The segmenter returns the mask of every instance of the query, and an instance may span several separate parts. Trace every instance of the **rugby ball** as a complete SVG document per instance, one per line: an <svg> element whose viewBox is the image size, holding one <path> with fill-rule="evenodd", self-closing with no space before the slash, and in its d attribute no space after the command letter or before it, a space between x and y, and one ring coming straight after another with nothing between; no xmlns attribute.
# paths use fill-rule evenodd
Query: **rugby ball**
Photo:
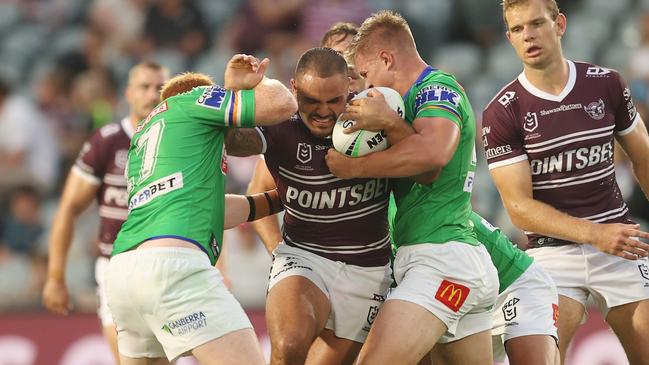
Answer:
<svg viewBox="0 0 649 365"><path fill-rule="evenodd" d="M345 134L343 130L352 126L356 123L354 120L343 120L339 118L334 127L332 134L332 139L334 147L337 151L351 157L358 157L366 155L370 153L385 150L388 146L388 142L384 131L375 131L359 130L349 134ZM401 95L396 91L390 88L384 87L375 87L363 91L356 95L352 100L366 98L370 90L377 90L383 94L389 107L397 112L402 119L404 116L404 104Z"/></svg>

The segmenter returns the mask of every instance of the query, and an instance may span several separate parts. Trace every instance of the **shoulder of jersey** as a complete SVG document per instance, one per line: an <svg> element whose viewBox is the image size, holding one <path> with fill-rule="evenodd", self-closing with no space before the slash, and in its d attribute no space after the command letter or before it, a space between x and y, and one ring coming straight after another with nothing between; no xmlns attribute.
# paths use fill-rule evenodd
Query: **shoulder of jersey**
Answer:
<svg viewBox="0 0 649 365"><path fill-rule="evenodd" d="M486 104L485 110L492 108L495 106L499 106L503 108L507 108L511 106L518 98L517 92L518 93L520 89L519 85L518 78L516 78L508 84L498 91L498 93Z"/></svg>
<svg viewBox="0 0 649 365"><path fill-rule="evenodd" d="M578 62L576 61L574 62L577 74L579 77L583 77L587 79L609 79L616 76L620 73L617 70L597 65L584 62Z"/></svg>
<svg viewBox="0 0 649 365"><path fill-rule="evenodd" d="M111 123L102 127L96 132L100 135L102 139L109 139L118 138L122 136L126 136L126 134L123 130L122 126L118 123Z"/></svg>

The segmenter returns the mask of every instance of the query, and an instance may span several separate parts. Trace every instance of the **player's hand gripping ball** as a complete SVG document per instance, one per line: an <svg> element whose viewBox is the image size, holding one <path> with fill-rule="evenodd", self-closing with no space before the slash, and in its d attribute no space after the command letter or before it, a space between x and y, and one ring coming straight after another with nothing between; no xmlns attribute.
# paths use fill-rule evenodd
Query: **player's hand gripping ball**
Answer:
<svg viewBox="0 0 649 365"><path fill-rule="evenodd" d="M385 150L388 146L388 141L384 131L377 131L359 130L346 135L343 130L352 126L356 123L353 119L343 120L339 118L336 123L332 133L332 137L334 148L339 152L351 157L358 157L366 155L370 153ZM404 112L404 104L401 95L396 91L390 88L384 87L377 87L363 90L351 100L366 98L370 90L377 90L382 93L389 107L395 111L403 118Z"/></svg>

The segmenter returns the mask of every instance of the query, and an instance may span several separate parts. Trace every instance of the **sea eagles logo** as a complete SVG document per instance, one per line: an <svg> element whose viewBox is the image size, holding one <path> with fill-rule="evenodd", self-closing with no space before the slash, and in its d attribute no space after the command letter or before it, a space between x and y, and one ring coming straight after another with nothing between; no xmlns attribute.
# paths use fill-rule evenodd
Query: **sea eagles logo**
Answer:
<svg viewBox="0 0 649 365"><path fill-rule="evenodd" d="M532 132L537 129L538 125L538 118L536 113L534 112L528 112L524 118L524 130L528 132Z"/></svg>
<svg viewBox="0 0 649 365"><path fill-rule="evenodd" d="M297 148L297 156L296 156L298 161L304 164L308 163L312 158L312 149L310 144L306 143L298 143Z"/></svg>
<svg viewBox="0 0 649 365"><path fill-rule="evenodd" d="M602 99L600 99L596 102L592 102L586 106L585 105L584 109L588 114L590 117L596 120L600 120L604 117L605 113L605 105Z"/></svg>

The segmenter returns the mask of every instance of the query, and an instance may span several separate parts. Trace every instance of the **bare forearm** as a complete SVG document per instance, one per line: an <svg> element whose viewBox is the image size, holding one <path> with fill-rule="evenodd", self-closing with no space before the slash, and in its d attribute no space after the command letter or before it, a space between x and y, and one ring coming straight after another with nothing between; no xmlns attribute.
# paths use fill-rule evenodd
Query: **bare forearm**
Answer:
<svg viewBox="0 0 649 365"><path fill-rule="evenodd" d="M390 145L396 145L405 138L417 132L414 129L414 128L400 118L396 118L389 126L385 128L385 132L388 138Z"/></svg>
<svg viewBox="0 0 649 365"><path fill-rule="evenodd" d="M647 199L649 199L649 160L637 163L633 163L633 171L637 181L644 194Z"/></svg>
<svg viewBox="0 0 649 365"><path fill-rule="evenodd" d="M53 223L49 243L48 278L64 282L66 269L67 257L73 234L73 226L75 217L68 212L59 211L57 214Z"/></svg>
<svg viewBox="0 0 649 365"><path fill-rule="evenodd" d="M297 102L289 90L279 81L272 79L265 78L254 88L255 94L255 114L254 119L256 125L271 125L280 123L290 118L297 110Z"/></svg>
<svg viewBox="0 0 649 365"><path fill-rule="evenodd" d="M432 148L420 134L413 134L406 138L400 143L395 145L384 151L373 153L363 157L356 159L357 173L358 177L375 177L380 178L409 177L429 172L442 167L435 159L431 158Z"/></svg>
<svg viewBox="0 0 649 365"><path fill-rule="evenodd" d="M269 253L271 253L282 239L282 236L277 216L275 215L260 219L252 223L252 225L259 237L260 237ZM247 194L251 195L260 193L274 189L276 189L275 183L263 159L258 161L253 177L248 187ZM281 205L281 201L278 193L277 198L277 203Z"/></svg>
<svg viewBox="0 0 649 365"><path fill-rule="evenodd" d="M585 244L590 244L593 242L592 233L596 223L568 215L547 204L537 200L531 199L526 199L525 201L518 203L505 204L513 223L518 227L523 230L573 242Z"/></svg>
<svg viewBox="0 0 649 365"><path fill-rule="evenodd" d="M252 226L263 242L268 252L271 254L278 244L278 243L282 241L282 236L280 227L278 219L276 215L272 215L258 220L253 222Z"/></svg>

